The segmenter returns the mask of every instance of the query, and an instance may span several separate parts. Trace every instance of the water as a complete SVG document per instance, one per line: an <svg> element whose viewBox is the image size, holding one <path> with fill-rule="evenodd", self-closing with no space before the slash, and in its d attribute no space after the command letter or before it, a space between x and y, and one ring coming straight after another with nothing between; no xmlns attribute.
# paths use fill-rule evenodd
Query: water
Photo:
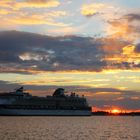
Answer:
<svg viewBox="0 0 140 140"><path fill-rule="evenodd" d="M0 140L140 140L140 117L132 117L108 116L93 116L91 117L0 117Z"/></svg>

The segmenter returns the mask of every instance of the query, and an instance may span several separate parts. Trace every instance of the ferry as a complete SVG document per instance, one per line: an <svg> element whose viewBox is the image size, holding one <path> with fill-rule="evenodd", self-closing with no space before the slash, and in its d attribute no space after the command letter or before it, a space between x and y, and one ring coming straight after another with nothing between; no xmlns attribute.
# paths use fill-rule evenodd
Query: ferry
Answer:
<svg viewBox="0 0 140 140"><path fill-rule="evenodd" d="M0 93L0 116L45 116L90 116L92 113L91 108L88 104L86 99L84 96L80 97L76 94L74 93L68 94L70 95L65 95L65 91L63 88L59 88L54 91L53 95L44 97L34 96L30 94L27 92L25 92L23 87L21 87L12 92L2 93Z"/></svg>

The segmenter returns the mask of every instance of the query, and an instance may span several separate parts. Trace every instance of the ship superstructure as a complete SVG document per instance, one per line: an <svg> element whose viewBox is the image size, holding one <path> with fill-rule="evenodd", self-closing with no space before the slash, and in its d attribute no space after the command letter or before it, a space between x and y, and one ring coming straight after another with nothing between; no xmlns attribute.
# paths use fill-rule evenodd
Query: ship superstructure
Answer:
<svg viewBox="0 0 140 140"><path fill-rule="evenodd" d="M21 88L20 88L13 92L5 93L1 93L0 96L0 115L62 115L67 116L71 115L73 116L78 115L83 116L87 115L91 115L91 107L89 107L85 97L84 96L80 97L74 93L69 94L71 95L66 95L64 94L65 92L63 88L60 88L56 89L52 96L41 97L35 96L32 95L26 92L25 93L22 86Z"/></svg>

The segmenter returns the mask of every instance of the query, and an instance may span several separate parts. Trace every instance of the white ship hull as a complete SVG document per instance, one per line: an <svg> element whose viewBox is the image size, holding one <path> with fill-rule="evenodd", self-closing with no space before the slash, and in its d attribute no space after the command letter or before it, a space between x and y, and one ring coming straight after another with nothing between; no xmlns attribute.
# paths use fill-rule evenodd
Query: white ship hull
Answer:
<svg viewBox="0 0 140 140"><path fill-rule="evenodd" d="M0 109L0 116L4 115L7 116L89 116L91 115L91 111L87 110L52 110L40 109L42 110L36 109Z"/></svg>

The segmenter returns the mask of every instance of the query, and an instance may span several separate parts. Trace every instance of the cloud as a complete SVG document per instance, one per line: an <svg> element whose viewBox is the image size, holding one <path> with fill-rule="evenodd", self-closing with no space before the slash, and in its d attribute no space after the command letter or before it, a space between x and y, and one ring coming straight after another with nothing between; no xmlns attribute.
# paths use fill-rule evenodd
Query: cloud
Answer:
<svg viewBox="0 0 140 140"><path fill-rule="evenodd" d="M140 19L140 14L138 13L131 13L129 14L128 14L124 16L127 20L131 22L137 20L135 21L139 21Z"/></svg>
<svg viewBox="0 0 140 140"><path fill-rule="evenodd" d="M33 3L46 3L52 1L50 0L25 0L26 2Z"/></svg>
<svg viewBox="0 0 140 140"><path fill-rule="evenodd" d="M139 40L140 34L140 27L139 22L140 18L140 14L132 13L128 14L123 15L121 18L120 18L112 20L108 20L109 25L107 27L107 34L111 36L113 37L111 38L121 38L123 40L128 40L132 42L137 42L135 41Z"/></svg>
<svg viewBox="0 0 140 140"><path fill-rule="evenodd" d="M47 10L47 8L52 7L57 7L59 4L60 3L56 0L50 1L52 0L36 0L20 1L20 2L8 0L3 0L1 1L0 2L0 8L1 8L0 12L1 22L0 20L1 28L2 30L9 27L9 28L13 29L16 25L17 28L22 26L41 25L48 25L52 26L65 27L70 26L70 24L66 24L62 22L61 21L61 17L65 18L64 17L68 14L64 11L60 11L60 10L53 11ZM27 9L30 8L43 8L44 6L43 12L39 9L33 10ZM59 23L58 18L60 18L60 21Z"/></svg>
<svg viewBox="0 0 140 140"><path fill-rule="evenodd" d="M81 10L81 14L88 17L92 16L98 13L105 5L100 3L97 4L97 3L93 4L86 4L82 6Z"/></svg>
<svg viewBox="0 0 140 140"><path fill-rule="evenodd" d="M13 31L5 32L0 32L0 66L1 72L16 72L23 73L27 72L32 73L34 70L34 73L41 71L94 71L98 72L109 69L139 69L140 65L139 64L140 57L138 52L139 48L134 45L129 45L129 42L111 39L103 38L97 39L89 37L67 36L62 36L54 37L30 33Z"/></svg>
<svg viewBox="0 0 140 140"><path fill-rule="evenodd" d="M0 9L0 15L6 15L10 12L9 11L4 9Z"/></svg>
<svg viewBox="0 0 140 140"><path fill-rule="evenodd" d="M138 53L140 53L140 43L138 43L135 48L135 52Z"/></svg>
<svg viewBox="0 0 140 140"><path fill-rule="evenodd" d="M34 69L38 70L51 71L67 71L71 70L100 71L105 64L97 54L100 53L98 49L100 42L96 42L89 41L92 39L90 38L78 37L74 36L54 37L44 36L30 33L18 32L15 31L11 32L1 32L0 37L0 43L4 45L0 45L1 63L1 69L10 66L9 71L13 68L16 70L24 69L29 68L27 69L34 68L31 66L37 65Z"/></svg>
<svg viewBox="0 0 140 140"><path fill-rule="evenodd" d="M95 3L83 4L80 10L82 11L80 11L82 15L87 17L91 17L95 15L99 16L98 17L98 19L102 20L104 25L104 22L108 21L108 20L120 17L121 14L122 16L123 11L120 7L109 4L106 4L102 2L103 3Z"/></svg>
<svg viewBox="0 0 140 140"><path fill-rule="evenodd" d="M60 5L58 4L60 4L58 0L29 0L17 2L17 1L8 0L4 1L6 0L1 0L0 3L0 7L9 8L16 10L22 9L25 8L43 8L56 7Z"/></svg>
<svg viewBox="0 0 140 140"><path fill-rule="evenodd" d="M70 26L70 23L68 24L63 23L61 19L63 16L63 18L67 16L67 15L66 11L56 10L54 11L53 9L52 11L47 9L47 8L52 7L59 6L54 4L56 3L60 3L56 0L52 0L54 1L48 0L37 0L19 1L21 2L7 0L7 1L2 0L1 2L0 0L0 16L1 20L0 23L2 26L1 28L2 30L6 28L11 27L11 29L16 26L17 28L23 26L40 25L48 25L52 26L65 27ZM46 9L40 9L32 10L36 8L41 8L39 7L43 7ZM28 9L28 8L32 8L33 9ZM60 21L57 20L59 19Z"/></svg>
<svg viewBox="0 0 140 140"><path fill-rule="evenodd" d="M127 46L123 46L120 50L123 52L121 52L117 54L118 53L114 54L116 53L110 55L106 55L105 60L108 60L106 61L116 64L114 63L119 64L119 62L122 66L123 68L123 66L129 68L134 68L132 67L136 68L138 67L139 69L140 59L140 54L135 52L135 50L136 46L134 45L125 45Z"/></svg>
<svg viewBox="0 0 140 140"><path fill-rule="evenodd" d="M36 25L45 24L53 26L56 26L65 27L70 25L61 22L57 22L52 19L52 17L46 18L45 16L41 15L31 15L29 16L22 16L16 17L18 16L14 17L10 18L12 19L7 19L7 21L13 23L11 24L24 25Z"/></svg>
<svg viewBox="0 0 140 140"><path fill-rule="evenodd" d="M68 14L64 11L55 11L44 13L43 14L38 12L39 13L34 12L20 11L7 10L7 12L6 10L2 11L4 10L0 11L0 15L2 19L0 22L1 24L6 23L5 25L7 28L7 23L12 26L12 25L17 26L22 26L27 25L25 26L34 25L48 25L52 26L65 27L70 26L70 24L66 24L62 22L58 22L57 19L66 16ZM10 16L8 15L9 13L10 15ZM6 13L4 14L5 11Z"/></svg>
<svg viewBox="0 0 140 140"><path fill-rule="evenodd" d="M126 14L122 16L119 18L115 18L111 20L111 19L106 22L108 22L107 31L107 37L103 38L104 45L102 47L105 53L104 54L104 60L106 60L108 64L108 67L114 69L112 68L131 69L139 69L140 63L139 44L140 30L139 21L139 14L137 13L129 13L131 14Z"/></svg>

